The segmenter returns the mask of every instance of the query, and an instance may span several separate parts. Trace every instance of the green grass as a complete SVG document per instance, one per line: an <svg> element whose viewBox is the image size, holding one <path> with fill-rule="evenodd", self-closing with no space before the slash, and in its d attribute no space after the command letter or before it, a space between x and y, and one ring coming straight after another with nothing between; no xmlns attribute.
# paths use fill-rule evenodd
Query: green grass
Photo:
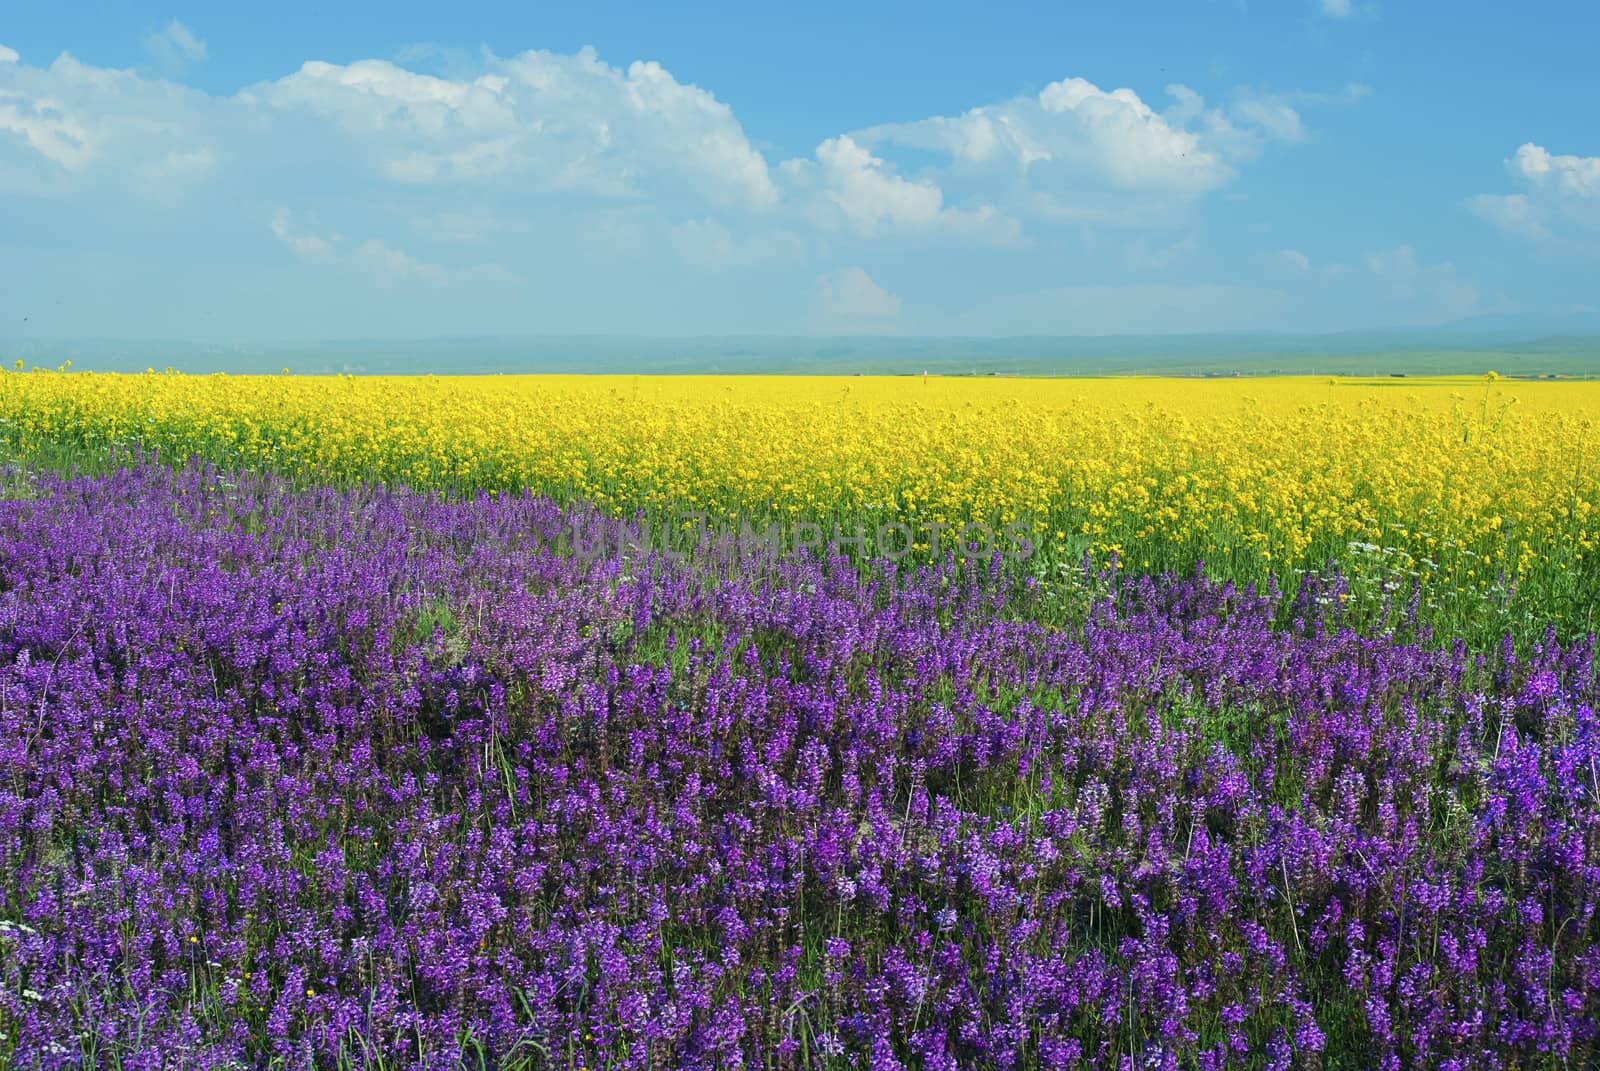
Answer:
<svg viewBox="0 0 1600 1071"><path fill-rule="evenodd" d="M1200 562L1207 576L1265 590L1272 582L1291 594L1306 574L1337 569L1348 583L1333 616L1342 623L1370 633L1389 632L1435 644L1459 637L1475 649L1490 649L1509 634L1519 647L1541 640L1550 625L1565 642L1600 630L1600 555L1581 556L1559 540L1539 549L1537 568L1521 576L1494 575L1468 579L1459 564L1447 571L1408 555L1402 546L1369 548L1323 539L1294 562L1272 565L1227 532L1208 533L1183 546L1139 536L1137 518L1125 518L1126 529L1105 532L1101 541L1124 546L1120 561L1096 560L1096 567L1116 566L1125 574L1191 573ZM1042 585L1040 598L1021 603L1030 619L1065 627L1080 619L1094 600L1082 569L1084 541L1073 537L1059 544L1044 539L1027 559L1009 558L1004 566L1014 578L1030 577ZM0 501L37 495L35 473L43 471L97 476L115 472L139 456L138 451L53 442L22 451L0 439ZM269 468L294 488L351 487L384 482L383 473L326 472L290 465ZM815 519L826 532L874 531L881 518L869 511L841 507ZM673 549L687 548L691 540L674 527L683 525L681 513L651 504L639 506L659 548L663 531L673 529ZM479 485L450 480L428 489L446 498L478 494ZM1501 559L1513 557L1518 535L1502 533ZM774 518L765 517L742 520L758 536ZM1050 530L1076 528L1072 517L1050 517ZM567 532L550 545L557 550L571 549ZM226 472L236 462L228 458L207 458ZM903 567L913 567L930 556L918 553L904 560ZM419 620L419 628L451 622ZM241 517L237 522L248 531L253 520Z"/></svg>
<svg viewBox="0 0 1600 1071"><path fill-rule="evenodd" d="M260 343L241 353L185 342L0 339L0 366L21 358L27 366L57 367L69 358L77 369L132 372L169 367L194 373L277 374L285 366L300 374L489 374L568 373L659 374L915 375L925 370L946 375L1083 376L1131 374L1194 375L1477 375L1494 368L1506 376L1600 376L1600 337L1576 327L1566 334L1548 334L1548 326L1474 335L1425 329L1379 330L1318 335L1245 333L1083 337L830 337L739 336L672 339L619 336L517 337L468 337L413 340L344 340L326 343Z"/></svg>

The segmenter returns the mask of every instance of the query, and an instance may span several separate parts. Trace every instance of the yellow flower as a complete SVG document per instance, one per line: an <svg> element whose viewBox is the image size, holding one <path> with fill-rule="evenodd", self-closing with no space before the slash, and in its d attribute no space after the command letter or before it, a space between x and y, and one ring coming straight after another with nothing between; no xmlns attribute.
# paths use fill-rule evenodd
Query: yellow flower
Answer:
<svg viewBox="0 0 1600 1071"><path fill-rule="evenodd" d="M923 524L953 524L939 540L948 549L963 523L1026 521L1053 555L1086 545L1100 561L1115 547L1127 566L1166 568L1195 557L1247 572L1316 567L1334 558L1347 570L1380 569L1403 554L1434 561L1438 574L1489 584L1497 572L1574 569L1600 538L1600 383L1499 380L1498 376L1406 380L1403 387L1308 376L1243 380L1109 379L930 379L925 387L901 377L371 377L127 375L36 371L0 379L0 445L22 452L57 443L96 450L135 440L168 456L202 455L227 465L262 464L332 479L399 480L440 488L589 498L614 514L654 510L659 527L687 503L711 517L748 521L759 533L769 521L816 522L826 531L904 522L919 547L935 542ZM1392 553L1351 554L1351 542L1394 548Z"/></svg>

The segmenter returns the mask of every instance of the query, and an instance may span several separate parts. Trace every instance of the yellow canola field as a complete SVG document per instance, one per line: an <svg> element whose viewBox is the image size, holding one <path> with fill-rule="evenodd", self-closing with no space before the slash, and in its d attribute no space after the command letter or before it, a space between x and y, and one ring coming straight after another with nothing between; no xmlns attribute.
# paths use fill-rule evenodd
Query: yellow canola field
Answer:
<svg viewBox="0 0 1600 1071"><path fill-rule="evenodd" d="M530 488L562 498L587 498L611 510L704 510L718 520L872 521L1031 523L1045 544L1076 554L1086 548L1142 569L1184 566L1198 558L1241 574L1369 558L1398 574L1430 573L1467 586L1591 561L1600 520L1600 382L1517 382L1494 378L1342 380L1308 377L1254 379L595 376L371 377L126 375L35 371L0 375L0 435L15 451L141 444L169 459L198 454L225 464L272 467L331 479L379 479L453 490Z"/></svg>

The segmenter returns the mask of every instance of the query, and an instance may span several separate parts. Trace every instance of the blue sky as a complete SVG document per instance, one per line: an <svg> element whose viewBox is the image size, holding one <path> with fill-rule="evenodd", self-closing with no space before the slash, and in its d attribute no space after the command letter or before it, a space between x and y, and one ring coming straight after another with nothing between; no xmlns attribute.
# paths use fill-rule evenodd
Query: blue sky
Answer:
<svg viewBox="0 0 1600 1071"><path fill-rule="evenodd" d="M1095 334L1260 329L1321 331L1600 307L1600 78L1588 53L1600 36L1600 9L1591 4L1402 3L1398 0L1191 1L1110 5L830 4L572 5L276 4L249 11L194 4L38 6L0 16L0 334L225 340L529 333Z"/></svg>

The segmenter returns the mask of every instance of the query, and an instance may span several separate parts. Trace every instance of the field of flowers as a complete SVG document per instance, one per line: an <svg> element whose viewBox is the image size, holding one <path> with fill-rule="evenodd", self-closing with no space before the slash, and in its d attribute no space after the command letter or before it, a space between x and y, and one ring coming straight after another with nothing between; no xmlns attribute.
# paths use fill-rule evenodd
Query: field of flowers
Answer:
<svg viewBox="0 0 1600 1071"><path fill-rule="evenodd" d="M1600 1064L1600 669L1595 662L1598 384L1405 380L439 379L117 376L28 372L0 380L0 1068L659 1068L1570 1069ZM1038 554L917 554L901 561L726 541L658 548L644 530L693 508L724 520L1025 524Z"/></svg>
<svg viewBox="0 0 1600 1071"><path fill-rule="evenodd" d="M871 580L842 560L561 554L542 541L569 520L555 504L521 495L452 502L408 492L290 490L278 480L149 467L98 478L31 477L0 508L0 1047L16 1067L1035 1067L1577 1067L1600 1053L1600 820L1595 663L1590 645L1489 652L1417 647L1341 628L1336 585L1281 599L1199 579L1129 580L1087 571L1051 588L958 563ZM1069 629L1038 624L1040 600L1072 601Z"/></svg>
<svg viewBox="0 0 1600 1071"><path fill-rule="evenodd" d="M16 456L66 448L101 457L111 448L141 447L180 461L196 455L224 466L273 470L323 482L376 481L462 493L526 490L623 514L642 509L665 519L695 510L724 525L803 520L846 535L904 521L928 549L933 525L1026 523L1036 534L1041 560L1116 559L1133 572L1186 571L1202 560L1212 576L1259 582L1340 565L1354 596L1372 604L1421 584L1424 618L1445 632L1513 630L1534 637L1553 619L1564 635L1581 635L1600 623L1600 382L1523 382L1494 379L1017 380L902 377L256 377L86 374L34 371L0 375L0 442Z"/></svg>

